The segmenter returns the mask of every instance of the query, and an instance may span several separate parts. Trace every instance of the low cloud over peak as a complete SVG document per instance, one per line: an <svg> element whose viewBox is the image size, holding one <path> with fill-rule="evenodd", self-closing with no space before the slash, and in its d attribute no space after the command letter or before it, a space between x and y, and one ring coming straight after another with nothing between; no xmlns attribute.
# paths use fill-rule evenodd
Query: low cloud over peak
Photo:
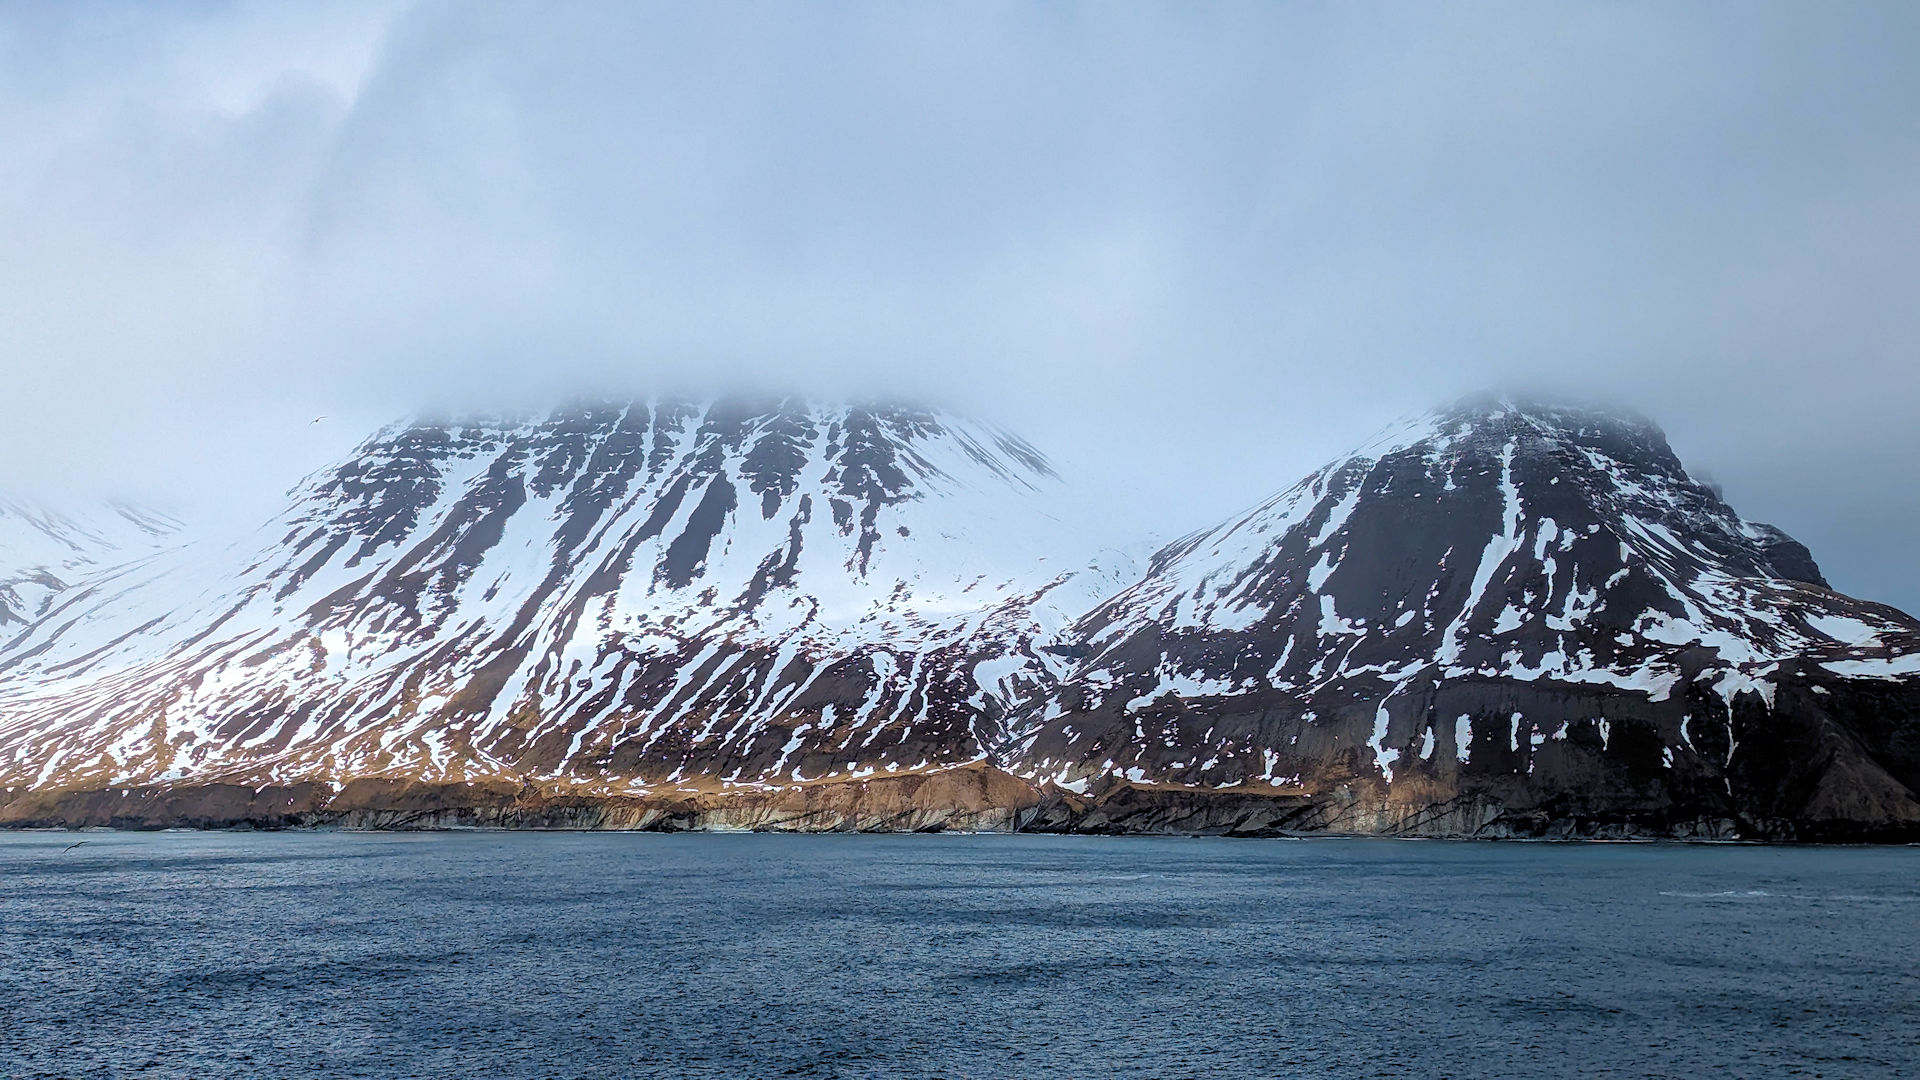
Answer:
<svg viewBox="0 0 1920 1080"><path fill-rule="evenodd" d="M1647 412L1742 511L1805 539L1842 589L1920 608L1907 537L1918 529L1920 346L1920 75L1906 54L1920 23L1911 7L1596 6L760 6L375 3L138 9L78 3L0 13L0 129L11 149L1 181L0 350L11 409L0 486L117 489L193 509L271 497L387 420L419 409L541 404L569 394L748 389L939 400L1022 431L1089 486L1154 493L1140 526L1177 532L1215 518L1353 445L1389 418L1495 383L1602 396Z"/></svg>

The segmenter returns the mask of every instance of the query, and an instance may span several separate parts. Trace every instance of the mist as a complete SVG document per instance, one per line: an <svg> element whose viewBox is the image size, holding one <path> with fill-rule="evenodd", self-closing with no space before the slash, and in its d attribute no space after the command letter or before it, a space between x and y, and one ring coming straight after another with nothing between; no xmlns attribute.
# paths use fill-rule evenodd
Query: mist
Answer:
<svg viewBox="0 0 1920 1080"><path fill-rule="evenodd" d="M1005 424L1029 438L1140 533L1186 533L1284 486L1396 417L1493 386L1603 399L1650 414L1739 511L1803 539L1841 590L1920 611L1920 362L1920 10L1909 4L678 5L397 3L133 5L74 2L0 9L0 374L8 421L0 487L40 494L132 497L199 518L262 515L299 476L342 455L376 427L413 412L537 408L569 396L741 390L929 401Z"/></svg>

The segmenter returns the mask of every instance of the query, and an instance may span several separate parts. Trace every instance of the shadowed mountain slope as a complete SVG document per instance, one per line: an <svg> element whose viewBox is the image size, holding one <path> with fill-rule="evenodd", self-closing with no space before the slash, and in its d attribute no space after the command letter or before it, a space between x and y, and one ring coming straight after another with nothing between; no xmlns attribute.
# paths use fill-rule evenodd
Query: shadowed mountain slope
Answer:
<svg viewBox="0 0 1920 1080"><path fill-rule="evenodd" d="M1116 781L1135 799L1175 789L1274 793L1252 810L1261 826L1479 834L1572 828L1715 834L1904 827L1920 822L1919 623L1899 611L1830 591L1808 551L1776 529L1743 520L1710 489L1691 480L1657 428L1643 421L1583 409L1486 399L1466 402L1397 428L1242 515L1162 549L1141 581L1096 608L1073 628L1083 654L1069 677L1031 705L1009 755L1021 772L1110 799Z"/></svg>

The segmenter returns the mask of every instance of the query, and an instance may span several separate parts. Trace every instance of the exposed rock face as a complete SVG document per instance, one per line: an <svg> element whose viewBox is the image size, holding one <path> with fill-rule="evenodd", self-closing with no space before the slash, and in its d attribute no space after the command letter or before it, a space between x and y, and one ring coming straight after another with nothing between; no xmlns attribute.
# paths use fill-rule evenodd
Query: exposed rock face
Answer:
<svg viewBox="0 0 1920 1080"><path fill-rule="evenodd" d="M1920 826L1920 623L1895 610L1832 593L1805 549L1772 527L1745 522L1686 471L1651 424L1575 409L1478 400L1400 428L1240 516L1160 551L1143 580L1098 607L1075 627L1084 654L1067 678L1030 704L1005 755L1016 772L1095 794L1124 776L1131 806L1148 790L1187 791L1155 799L1216 807L1217 825L1396 833L1532 835L1566 830L1694 835L1852 835ZM1245 799L1256 792L1300 800L1292 805Z"/></svg>
<svg viewBox="0 0 1920 1080"><path fill-rule="evenodd" d="M0 646L0 823L839 829L1019 828L1061 831L1851 839L1920 836L1920 621L1829 590L1808 551L1775 528L1747 522L1687 473L1652 424L1579 409L1491 400L1466 402L1405 425L1234 519L1164 548L1141 573L1092 563L1099 530L1060 514L1061 487L1037 451L1005 433L919 410L661 401L571 409L543 417L393 428L299 490L284 516L238 553L195 550L93 576Z"/></svg>
<svg viewBox="0 0 1920 1080"><path fill-rule="evenodd" d="M469 827L673 831L1007 831L1032 822L1045 798L1037 788L1001 770L976 764L913 774L782 787L744 787L734 792L666 792L627 796L555 795L530 784L519 787L504 782L442 783L372 778L354 780L338 791L317 783L263 787L182 784L118 790L0 792L0 827L265 828L328 826L369 829L436 829Z"/></svg>

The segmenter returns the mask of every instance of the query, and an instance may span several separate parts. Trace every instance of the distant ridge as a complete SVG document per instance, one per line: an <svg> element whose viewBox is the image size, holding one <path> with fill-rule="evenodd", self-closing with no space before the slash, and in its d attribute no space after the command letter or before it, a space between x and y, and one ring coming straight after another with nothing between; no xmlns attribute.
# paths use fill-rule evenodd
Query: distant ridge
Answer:
<svg viewBox="0 0 1920 1080"><path fill-rule="evenodd" d="M40 617L60 594L82 577L103 567L149 555L172 542L182 525L163 513L130 505L113 503L58 509L25 499L0 495L0 634Z"/></svg>

